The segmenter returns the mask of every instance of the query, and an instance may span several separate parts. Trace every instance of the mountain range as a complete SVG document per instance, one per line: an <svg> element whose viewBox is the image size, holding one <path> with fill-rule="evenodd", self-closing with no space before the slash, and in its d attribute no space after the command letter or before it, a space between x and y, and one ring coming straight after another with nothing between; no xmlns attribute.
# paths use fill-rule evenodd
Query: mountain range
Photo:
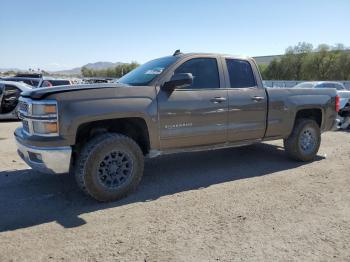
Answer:
<svg viewBox="0 0 350 262"><path fill-rule="evenodd" d="M80 75L82 67L85 67L89 69L99 70L103 69L112 68L125 63L120 62L114 62L116 63L111 62L99 61L101 62L89 63L80 67L64 70L54 71L49 71L50 73L58 75L65 75L69 76ZM27 71L25 70L24 70L16 68L0 68L0 72L14 71L16 72Z"/></svg>

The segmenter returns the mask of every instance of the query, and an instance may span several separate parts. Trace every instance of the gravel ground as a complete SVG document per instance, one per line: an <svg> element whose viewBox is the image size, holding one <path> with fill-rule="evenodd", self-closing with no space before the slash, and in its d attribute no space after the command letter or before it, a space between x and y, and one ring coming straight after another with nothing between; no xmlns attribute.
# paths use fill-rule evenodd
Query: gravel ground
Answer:
<svg viewBox="0 0 350 262"><path fill-rule="evenodd" d="M56 176L39 174L29 169L17 156L12 134L18 122L0 122L0 261L291 261L350 261L350 132L331 132L324 134L322 144L316 161L309 163L292 162L286 158L280 141L241 148L169 156L147 161L143 180L135 193L118 202L105 204L97 203L80 193L69 175Z"/></svg>

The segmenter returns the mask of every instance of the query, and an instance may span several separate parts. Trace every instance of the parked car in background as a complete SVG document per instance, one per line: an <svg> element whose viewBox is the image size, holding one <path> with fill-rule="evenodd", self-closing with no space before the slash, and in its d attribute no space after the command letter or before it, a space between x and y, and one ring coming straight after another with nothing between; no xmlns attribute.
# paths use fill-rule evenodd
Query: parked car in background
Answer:
<svg viewBox="0 0 350 262"><path fill-rule="evenodd" d="M40 87L41 87L44 81L46 80L53 79L53 78L44 77L42 74L34 73L26 73L22 74L16 74L15 76L7 77L3 78L3 80L10 81L18 82L22 82L27 84L35 88Z"/></svg>
<svg viewBox="0 0 350 262"><path fill-rule="evenodd" d="M3 80L9 81L22 82L27 84L35 88L46 87L64 85L70 85L73 83L69 80L65 79L56 79L52 77L43 76L42 74L34 73L25 73L23 74L18 74L14 76L10 77L3 78Z"/></svg>
<svg viewBox="0 0 350 262"><path fill-rule="evenodd" d="M18 74L12 77L5 77L0 80L0 119L18 119L18 99L22 91L28 91L34 88L38 88L58 86L63 85L72 85L72 82L70 80L62 79L54 79L56 78L42 76L41 74Z"/></svg>
<svg viewBox="0 0 350 262"><path fill-rule="evenodd" d="M340 98L340 109L338 113L338 128L343 129L347 129L350 125L350 90L347 90L343 84L338 82L328 81L313 81L311 82L303 82L295 86L294 88L335 88L337 91L337 93Z"/></svg>
<svg viewBox="0 0 350 262"><path fill-rule="evenodd" d="M73 84L72 81L71 81L67 79L51 79L49 80L44 80L41 86L42 87L58 86L67 85L71 85Z"/></svg>
<svg viewBox="0 0 350 262"><path fill-rule="evenodd" d="M6 81L0 80L0 120L18 119L18 99L20 95L23 91L29 91L33 88L32 87L24 83L11 81Z"/></svg>

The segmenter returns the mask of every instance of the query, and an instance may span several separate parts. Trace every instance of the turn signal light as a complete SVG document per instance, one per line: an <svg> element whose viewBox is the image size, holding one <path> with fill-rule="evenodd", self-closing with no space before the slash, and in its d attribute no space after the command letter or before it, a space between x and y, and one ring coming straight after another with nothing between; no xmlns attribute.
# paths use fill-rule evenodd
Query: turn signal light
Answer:
<svg viewBox="0 0 350 262"><path fill-rule="evenodd" d="M45 105L44 108L44 112L47 114L56 114L56 105Z"/></svg>
<svg viewBox="0 0 350 262"><path fill-rule="evenodd" d="M57 122L49 122L37 121L33 121L33 130L35 134L43 135L52 134L57 134L58 132L58 127Z"/></svg>
<svg viewBox="0 0 350 262"><path fill-rule="evenodd" d="M45 128L48 132L49 133L56 133L58 131L57 127L57 123L55 122L51 123L46 123L44 124Z"/></svg>

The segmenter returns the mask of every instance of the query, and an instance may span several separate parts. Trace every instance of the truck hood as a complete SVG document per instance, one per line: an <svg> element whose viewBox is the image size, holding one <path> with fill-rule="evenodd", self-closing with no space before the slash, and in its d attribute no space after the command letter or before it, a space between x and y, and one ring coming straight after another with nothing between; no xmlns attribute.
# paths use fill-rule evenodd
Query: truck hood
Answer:
<svg viewBox="0 0 350 262"><path fill-rule="evenodd" d="M112 83L107 83L105 84L95 84L71 85L52 87L39 88L33 89L29 91L26 91L21 94L23 97L27 97L33 99L42 99L52 94L66 92L80 91L81 90L94 89L113 88L124 87L126 86L122 84Z"/></svg>

